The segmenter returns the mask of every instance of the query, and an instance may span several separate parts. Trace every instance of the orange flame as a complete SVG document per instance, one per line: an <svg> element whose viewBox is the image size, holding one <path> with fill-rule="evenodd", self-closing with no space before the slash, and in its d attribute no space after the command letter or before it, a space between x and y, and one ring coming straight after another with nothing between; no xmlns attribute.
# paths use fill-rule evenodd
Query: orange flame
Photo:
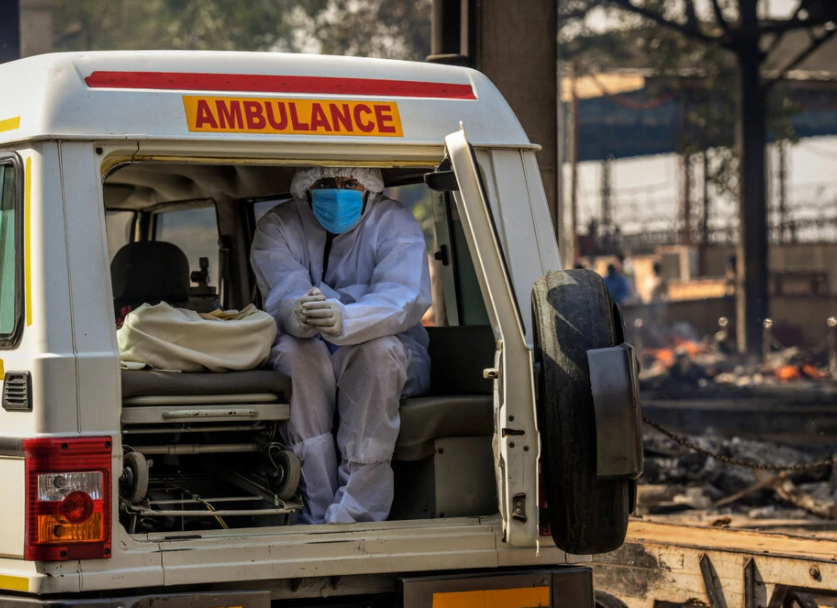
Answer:
<svg viewBox="0 0 837 608"><path fill-rule="evenodd" d="M796 366L792 365L786 365L776 369L774 372L777 378L784 382L791 380L801 379L801 374L799 370Z"/></svg>

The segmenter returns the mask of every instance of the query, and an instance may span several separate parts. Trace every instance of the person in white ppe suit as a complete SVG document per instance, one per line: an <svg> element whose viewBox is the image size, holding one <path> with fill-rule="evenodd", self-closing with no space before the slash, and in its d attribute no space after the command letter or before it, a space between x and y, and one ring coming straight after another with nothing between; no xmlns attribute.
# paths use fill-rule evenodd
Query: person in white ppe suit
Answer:
<svg viewBox="0 0 837 608"><path fill-rule="evenodd" d="M282 431L288 446L302 461L302 490L305 504L300 523L343 523L386 520L392 503L394 482L391 461L400 426L399 399L420 394L429 387L428 335L419 321L432 302L425 241L419 224L405 207L381 194L384 186L380 170L351 168L309 168L296 172L290 187L293 200L273 208L258 222L250 257L266 309L276 320L280 334L271 352L270 366L292 377L290 418ZM340 416L335 444L333 432L335 409Z"/></svg>

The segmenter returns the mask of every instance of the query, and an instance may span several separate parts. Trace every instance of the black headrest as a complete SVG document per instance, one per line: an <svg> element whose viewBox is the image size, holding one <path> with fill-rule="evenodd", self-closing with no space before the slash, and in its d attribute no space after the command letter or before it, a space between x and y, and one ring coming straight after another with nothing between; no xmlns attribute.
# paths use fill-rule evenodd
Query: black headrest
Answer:
<svg viewBox="0 0 837 608"><path fill-rule="evenodd" d="M112 286L115 301L133 304L143 302L154 304L164 301L173 304L187 302L190 296L190 272L188 259L182 250L172 243L161 241L131 242L118 251L111 264Z"/></svg>

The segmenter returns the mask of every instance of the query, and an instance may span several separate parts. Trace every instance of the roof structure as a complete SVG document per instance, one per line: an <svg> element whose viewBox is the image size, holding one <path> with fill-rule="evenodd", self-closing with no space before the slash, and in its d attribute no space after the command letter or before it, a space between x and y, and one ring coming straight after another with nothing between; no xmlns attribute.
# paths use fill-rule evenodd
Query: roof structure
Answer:
<svg viewBox="0 0 837 608"><path fill-rule="evenodd" d="M565 118L569 119L570 90L574 85L578 101L579 161L592 161L664 154L678 152L683 138L684 116L689 100L674 87L664 85L674 77L656 78L652 70L622 70L582 76L573 83L566 77L562 84L562 100L566 107ZM794 70L786 75L784 82L794 102L796 110L789 119L797 138L837 135L837 76L834 72ZM678 78L699 88L703 73L695 70L684 70ZM722 146L731 145L732 133L727 133L728 140L711 142L707 144ZM775 134L768 133L771 142Z"/></svg>
<svg viewBox="0 0 837 608"><path fill-rule="evenodd" d="M0 65L0 80L4 85L4 95L0 96L0 143L38 139L148 139L173 140L192 139L268 141L335 141L368 144L392 143L441 145L444 137L464 124L472 144L530 145L514 113L492 83L480 72L461 67L377 59L271 53L145 51L72 53L40 55Z"/></svg>

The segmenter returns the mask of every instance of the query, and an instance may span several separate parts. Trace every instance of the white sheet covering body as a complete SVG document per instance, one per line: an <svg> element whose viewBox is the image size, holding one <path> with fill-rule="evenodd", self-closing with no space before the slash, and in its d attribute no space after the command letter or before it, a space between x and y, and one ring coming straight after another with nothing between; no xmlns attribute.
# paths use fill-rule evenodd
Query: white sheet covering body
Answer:
<svg viewBox="0 0 837 608"><path fill-rule="evenodd" d="M386 519L392 502L393 478L390 464L400 424L398 411L401 397L420 394L429 387L428 335L419 321L432 302L424 234L412 214L399 203L376 193L370 193L362 218L352 229L333 238L327 271L323 277L324 256L327 234L317 221L307 201L296 199L271 209L258 224L251 251L251 260L267 311L275 318L280 334L271 354L270 365L292 377L291 413L284 430L286 442L303 462L303 490L306 502L301 521L312 523L327 522L377 521ZM294 336L287 332L295 301L315 286L343 308L342 332L325 338L314 332ZM341 459L338 464L332 432L335 406L340 416L337 444Z"/></svg>
<svg viewBox="0 0 837 608"><path fill-rule="evenodd" d="M219 311L202 314L162 303L155 305L144 304L128 314L121 328L116 330L121 360L126 363L145 364L155 369L189 372L222 372L251 370L262 366L267 362L277 331L273 317L251 305L239 311Z"/></svg>

